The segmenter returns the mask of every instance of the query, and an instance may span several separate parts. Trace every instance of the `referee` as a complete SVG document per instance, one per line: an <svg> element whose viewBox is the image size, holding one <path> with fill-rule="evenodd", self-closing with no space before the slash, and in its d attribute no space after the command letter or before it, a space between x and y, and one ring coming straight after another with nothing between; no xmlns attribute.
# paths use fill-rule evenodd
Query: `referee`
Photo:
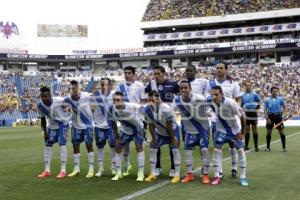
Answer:
<svg viewBox="0 0 300 200"><path fill-rule="evenodd" d="M283 98L277 95L278 88L276 87L272 87L271 90L271 97L267 98L264 103L265 115L267 122L266 126L267 130L267 134L266 138L267 144L265 151L268 152L270 151L270 146L272 130L274 125L279 123L282 122L282 108L284 113L285 111L285 102ZM282 146L282 151L286 153L286 139L285 135L283 131L284 127L283 122L281 125L277 127L279 133L281 138Z"/></svg>
<svg viewBox="0 0 300 200"><path fill-rule="evenodd" d="M251 83L248 79L245 83L245 93L242 95L241 102L242 107L246 115L246 124L245 143L245 148L244 146L245 151L249 150L248 143L249 145L250 135L250 126L251 126L253 134L253 138L255 147L255 151L258 152L258 133L257 129L258 117L257 111L260 107L260 103L261 99L259 95L255 92L252 91L252 85Z"/></svg>

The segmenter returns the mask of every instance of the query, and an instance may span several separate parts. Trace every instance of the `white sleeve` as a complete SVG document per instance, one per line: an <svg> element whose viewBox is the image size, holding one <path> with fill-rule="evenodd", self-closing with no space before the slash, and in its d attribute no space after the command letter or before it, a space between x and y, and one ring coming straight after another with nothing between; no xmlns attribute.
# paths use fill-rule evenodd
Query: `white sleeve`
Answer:
<svg viewBox="0 0 300 200"><path fill-rule="evenodd" d="M241 107L237 102L234 102L232 103L233 113L239 116L240 118L242 116L243 112L242 108Z"/></svg>
<svg viewBox="0 0 300 200"><path fill-rule="evenodd" d="M38 113L40 118L45 117L45 115L37 106Z"/></svg>
<svg viewBox="0 0 300 200"><path fill-rule="evenodd" d="M239 84L236 82L234 82L234 87L233 94L234 98L242 96L241 95L241 93Z"/></svg>

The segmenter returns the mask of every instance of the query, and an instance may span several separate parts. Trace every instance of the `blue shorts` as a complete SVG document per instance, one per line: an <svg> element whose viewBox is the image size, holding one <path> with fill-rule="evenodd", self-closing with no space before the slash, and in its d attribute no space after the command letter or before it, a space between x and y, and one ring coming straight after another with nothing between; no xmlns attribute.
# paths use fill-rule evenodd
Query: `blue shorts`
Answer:
<svg viewBox="0 0 300 200"><path fill-rule="evenodd" d="M176 148L178 147L174 147L171 143L170 137L168 136L163 136L157 133L155 135L156 145L151 145L151 148L159 148L164 145L167 144L171 147L169 148ZM174 132L175 136L175 137L179 143L180 141L180 134L179 127L177 127Z"/></svg>
<svg viewBox="0 0 300 200"><path fill-rule="evenodd" d="M115 147L115 137L113 132L111 128L107 129L104 129L96 127L95 130L95 136L96 146L99 148L103 148L105 146L106 142L107 139L110 147Z"/></svg>
<svg viewBox="0 0 300 200"><path fill-rule="evenodd" d="M68 126L64 126L59 129L53 129L47 128L47 134L48 136L45 142L45 145L51 147L54 145L52 144L58 143L60 147L61 146L66 145L67 139L68 130Z"/></svg>
<svg viewBox="0 0 300 200"><path fill-rule="evenodd" d="M198 146L202 149L203 148L208 148L209 144L209 139L210 133L209 135L209 130L205 131L203 131L198 134L193 134L187 133L185 138L185 142L184 149L187 150L192 150L197 146Z"/></svg>
<svg viewBox="0 0 300 200"><path fill-rule="evenodd" d="M240 148L244 148L244 141L242 140L238 140L235 135L232 134L222 133L218 131L216 131L214 141L214 147L220 149L221 149L224 144L230 142L232 142L233 143L235 148L240 149Z"/></svg>
<svg viewBox="0 0 300 200"><path fill-rule="evenodd" d="M84 129L80 129L72 128L72 144L76 145L82 143L84 140L86 144L92 144L93 142L93 129L91 128Z"/></svg>
<svg viewBox="0 0 300 200"><path fill-rule="evenodd" d="M138 132L132 135L129 135L123 132L121 132L121 137L120 135L121 142L121 146L123 146L132 141L132 140L138 145L143 144L144 138L144 134L141 130L140 132Z"/></svg>

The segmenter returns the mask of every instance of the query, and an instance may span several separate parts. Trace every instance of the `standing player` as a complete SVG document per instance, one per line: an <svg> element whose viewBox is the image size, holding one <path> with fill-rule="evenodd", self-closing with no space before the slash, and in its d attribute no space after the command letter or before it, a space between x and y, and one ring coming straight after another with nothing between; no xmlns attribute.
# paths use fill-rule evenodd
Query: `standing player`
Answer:
<svg viewBox="0 0 300 200"><path fill-rule="evenodd" d="M160 101L159 93L155 91L151 91L148 95L148 104L145 108L145 114L146 120L149 124L149 128L152 138L150 145L150 155L151 173L145 180L148 182L155 180L157 175L156 170L157 154L158 148L165 144L168 144L174 155L175 172L174 176L171 181L173 183L178 183L180 180L180 170L181 158L179 150L180 142L180 137L179 128L176 122L174 114L172 108L167 104Z"/></svg>
<svg viewBox="0 0 300 200"><path fill-rule="evenodd" d="M96 145L98 149L98 157L99 169L95 176L100 177L104 170L104 147L107 140L111 150L110 156L111 160L111 166L112 174L114 175L116 174L115 163L115 141L113 131L112 132L111 120L108 113L110 107L113 103L113 94L111 82L110 78L101 78L100 83L100 91L96 91L94 94L94 98L93 100L95 104L94 120L95 124L95 137Z"/></svg>
<svg viewBox="0 0 300 200"><path fill-rule="evenodd" d="M248 186L248 181L246 177L246 157L244 149L244 140L243 142L245 132L246 120L243 112L241 107L233 100L224 96L221 86L214 86L211 91L212 97L212 100L210 96L207 101L212 102L212 109L216 115L216 130L214 138L214 152L213 156L214 168L214 177L211 183L212 185L216 185L220 184L220 177L219 170L222 160L222 147L225 143L232 142L237 150L238 154L238 158L240 167L240 184L243 186Z"/></svg>
<svg viewBox="0 0 300 200"><path fill-rule="evenodd" d="M185 72L186 78L188 82L189 80L192 90L193 93L202 95L206 95L206 90L208 83L208 79L196 78L196 72L197 74L196 67L194 65L190 65L186 67Z"/></svg>
<svg viewBox="0 0 300 200"><path fill-rule="evenodd" d="M190 92L192 91L192 89L189 81L183 81L179 84L181 96L175 97L173 105L174 110L176 107L180 111L181 117L181 124L183 124L185 128L186 133L185 138L185 147L184 145L185 153L186 167L188 172L185 178L181 182L185 183L195 180L192 172L193 168L193 154L192 150L197 146L199 146L202 160L202 166L203 170L202 183L207 184L209 183L209 177L208 175L210 155L208 148L209 142L209 123L208 118L206 101L204 96Z"/></svg>
<svg viewBox="0 0 300 200"><path fill-rule="evenodd" d="M214 86L219 86L221 87L225 97L227 97L233 99L240 104L240 99L241 93L240 88L237 82L232 81L230 77L228 75L228 66L224 63L220 63L216 65L217 73L215 79L209 81L209 83L207 87L206 93L209 94L211 90ZM229 140L230 152L232 160L231 176L236 178L237 170L237 161L238 157L236 149L234 147L233 143ZM213 136L214 138L214 134L216 131L216 117L213 112L212 114L211 123L212 123L211 128L212 128ZM225 175L223 175L222 163L221 161L220 168L220 176L221 178Z"/></svg>
<svg viewBox="0 0 300 200"><path fill-rule="evenodd" d="M124 69L124 76L125 80L124 82L119 84L115 89L115 91L119 91L119 92L123 93L125 102L136 103L140 104L144 90L144 86L142 83L135 81L135 68L132 66L126 66ZM124 147L124 154L125 166L125 170L123 173L124 176L128 176L130 171L132 167L130 163L130 143L127 143Z"/></svg>
<svg viewBox="0 0 300 200"><path fill-rule="evenodd" d="M60 151L61 169L60 173L57 175L57 178L62 178L66 177L66 172L67 152L66 145L67 139L68 125L66 115L63 109L63 98L57 97L52 97L49 87L43 87L40 89L41 95L41 101L38 102L37 106L39 113L41 117L41 126L44 133L45 141L44 157L45 163L45 170L37 177L42 178L47 177L51 175L50 170L50 163L52 155L52 148L53 144L58 143L60 147Z"/></svg>
<svg viewBox="0 0 300 200"><path fill-rule="evenodd" d="M94 127L93 116L90 105L91 97L92 95L86 92L80 92L78 82L73 79L70 83L71 87L71 91L69 96L65 97L64 101L70 108L72 112L72 141L74 153L73 156L74 165L74 169L72 173L67 176L72 177L79 175L80 171L80 144L85 141L88 154L88 158L89 168L86 178L94 177L94 161L93 144L92 146L93 140L93 129Z"/></svg>
<svg viewBox="0 0 300 200"><path fill-rule="evenodd" d="M200 78L196 78L196 75L197 71L195 66L193 65L188 65L185 70L185 75L187 80L190 82L192 90L192 93L198 94L206 96L206 90L208 83L209 83L207 79ZM182 123L181 126L181 132L184 139L185 137L185 129ZM203 168L201 168L201 176L203 176ZM203 158L202 154L201 154L201 158ZM203 152L199 152L201 153Z"/></svg>
<svg viewBox="0 0 300 200"><path fill-rule="evenodd" d="M144 179L144 168L145 156L143 148L143 123L140 117L141 113L141 107L139 104L131 103L124 102L124 98L123 93L119 92L115 92L113 97L113 101L114 105L110 107L110 113L112 120L112 127L115 134L116 152L116 164L117 174L111 179L116 181L122 178L122 151L124 146L134 140L136 147L138 163L138 168L137 181L142 182ZM121 134L118 133L118 128L116 123L118 120L121 124L120 130Z"/></svg>
<svg viewBox="0 0 300 200"><path fill-rule="evenodd" d="M269 152L270 150L270 146L272 130L274 125L279 123L282 122L282 113L285 113L285 106L286 108L285 102L283 98L277 95L278 88L272 86L271 91L271 97L267 98L264 103L265 115L267 122L266 129L267 127L267 134L266 138L267 146L265 150L265 151ZM284 130L284 125L282 124L275 129L277 129L279 134L280 134L282 145L282 151L285 152L286 150L286 137L283 130Z"/></svg>
<svg viewBox="0 0 300 200"><path fill-rule="evenodd" d="M249 80L245 82L245 85L246 89L244 94L242 95L241 102L242 107L246 115L246 125L245 144L245 150L249 150L248 143L249 145L250 133L250 126L252 127L253 137L255 147L255 151L258 152L258 133L257 129L258 117L257 110L259 109L260 105L260 100L261 100L258 94L252 91L252 86L250 81Z"/></svg>
<svg viewBox="0 0 300 200"><path fill-rule="evenodd" d="M157 91L159 94L162 102L171 104L172 103L175 96L175 95L179 93L179 87L177 82L169 80L165 77L166 73L164 67L160 66L155 66L154 71L155 80L151 80L147 85L144 92L148 93L152 91ZM162 170L161 171L161 166L160 159L161 153L160 148L158 148L157 155L156 175L160 175ZM173 177L175 172L175 168L173 160L174 160L172 150L170 146L170 151L171 169L169 175L171 177Z"/></svg>

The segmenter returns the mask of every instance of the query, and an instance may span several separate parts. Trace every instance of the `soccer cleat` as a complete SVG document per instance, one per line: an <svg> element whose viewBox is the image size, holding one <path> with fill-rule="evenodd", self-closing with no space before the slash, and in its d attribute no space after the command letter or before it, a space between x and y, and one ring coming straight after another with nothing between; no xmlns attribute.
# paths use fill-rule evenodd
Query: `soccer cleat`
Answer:
<svg viewBox="0 0 300 200"><path fill-rule="evenodd" d="M232 169L231 172L231 177L234 178L235 178L237 174L237 170L236 169Z"/></svg>
<svg viewBox="0 0 300 200"><path fill-rule="evenodd" d="M97 177L101 177L102 175L102 170L98 169L100 170L94 175Z"/></svg>
<svg viewBox="0 0 300 200"><path fill-rule="evenodd" d="M139 182L143 182L144 180L144 173L142 172L138 172L136 181Z"/></svg>
<svg viewBox="0 0 300 200"><path fill-rule="evenodd" d="M116 173L116 175L110 180L117 181L119 180L122 179L122 173Z"/></svg>
<svg viewBox="0 0 300 200"><path fill-rule="evenodd" d="M74 169L72 173L68 174L68 177L73 177L79 175L80 171L76 169Z"/></svg>
<svg viewBox="0 0 300 200"><path fill-rule="evenodd" d="M211 185L217 185L221 183L220 177L214 177L211 182Z"/></svg>
<svg viewBox="0 0 300 200"><path fill-rule="evenodd" d="M207 175L203 175L202 179L202 183L205 184L209 184L210 182L209 176Z"/></svg>
<svg viewBox="0 0 300 200"><path fill-rule="evenodd" d="M171 183L175 184L179 182L180 182L180 177L177 175L176 175L172 178Z"/></svg>
<svg viewBox="0 0 300 200"><path fill-rule="evenodd" d="M51 173L47 171L43 171L42 173L38 175L38 178L45 178L51 176Z"/></svg>
<svg viewBox="0 0 300 200"><path fill-rule="evenodd" d="M194 180L194 177L192 173L188 173L185 177L185 178L181 180L182 183L186 183L190 182Z"/></svg>
<svg viewBox="0 0 300 200"><path fill-rule="evenodd" d="M240 184L243 186L248 186L248 182L247 178L240 178Z"/></svg>
<svg viewBox="0 0 300 200"><path fill-rule="evenodd" d="M244 147L244 151L248 151L249 149L249 147Z"/></svg>
<svg viewBox="0 0 300 200"><path fill-rule="evenodd" d="M285 147L284 149L283 147L282 152L286 152L287 151Z"/></svg>
<svg viewBox="0 0 300 200"><path fill-rule="evenodd" d="M62 171L55 177L60 178L65 178L67 176L66 173L67 172Z"/></svg>
<svg viewBox="0 0 300 200"><path fill-rule="evenodd" d="M160 176L162 173L162 169L160 168L156 168L155 171L155 176Z"/></svg>
<svg viewBox="0 0 300 200"><path fill-rule="evenodd" d="M95 176L94 171L95 170L89 170L87 176L86 174L86 178L91 178Z"/></svg>
<svg viewBox="0 0 300 200"><path fill-rule="evenodd" d="M270 152L271 151L270 148L265 148L265 152Z"/></svg>
<svg viewBox="0 0 300 200"><path fill-rule="evenodd" d="M175 169L171 169L169 173L169 177L174 177L175 175Z"/></svg>
<svg viewBox="0 0 300 200"><path fill-rule="evenodd" d="M255 148L255 152L259 152L259 149L257 148Z"/></svg>
<svg viewBox="0 0 300 200"><path fill-rule="evenodd" d="M146 182L150 182L156 180L156 176L155 175L151 175L151 173L145 180Z"/></svg>
<svg viewBox="0 0 300 200"><path fill-rule="evenodd" d="M124 173L123 171L123 176L128 176L129 175L132 168L131 164L129 164L127 168L126 167Z"/></svg>
<svg viewBox="0 0 300 200"><path fill-rule="evenodd" d="M222 179L224 178L224 173L223 172L219 172L219 176L221 180Z"/></svg>

